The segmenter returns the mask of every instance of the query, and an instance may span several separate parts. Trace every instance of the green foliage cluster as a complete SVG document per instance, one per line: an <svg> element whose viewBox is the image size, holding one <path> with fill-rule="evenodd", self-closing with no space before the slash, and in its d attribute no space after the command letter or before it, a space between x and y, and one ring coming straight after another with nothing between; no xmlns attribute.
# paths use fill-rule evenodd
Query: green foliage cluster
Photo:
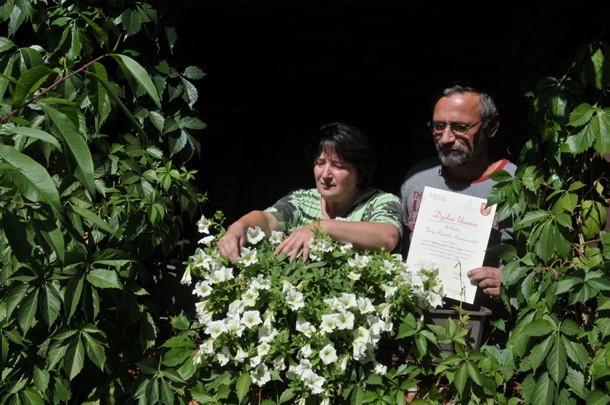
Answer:
<svg viewBox="0 0 610 405"><path fill-rule="evenodd" d="M150 286L158 265L182 254L184 223L190 228L191 221L204 197L195 187L194 173L186 164L200 150L195 132L206 127L193 111L198 95L194 82L205 75L199 68L191 66L180 69L171 65L177 32L168 24L163 12L148 3L128 0L97 7L96 2L7 0L0 7L0 40L0 261L0 403L31 404L97 401L104 403L122 402L131 395L135 362L154 349L159 327L154 303L150 298Z"/></svg>
<svg viewBox="0 0 610 405"><path fill-rule="evenodd" d="M565 69L555 77L548 77L538 81L528 94L532 102L530 122L536 136L526 143L521 154L519 168L514 178L496 176L499 183L492 195L492 201L502 203L504 215L515 215L514 229L517 242L515 249L503 252L508 263L503 272L503 282L506 287L505 300L515 314L515 324L511 332L507 347L516 368L515 382L520 386L519 394L527 403L543 404L608 403L610 399L610 271L610 233L604 230L610 199L610 109L607 96L610 86L610 47L606 42L597 41L582 45Z"/></svg>

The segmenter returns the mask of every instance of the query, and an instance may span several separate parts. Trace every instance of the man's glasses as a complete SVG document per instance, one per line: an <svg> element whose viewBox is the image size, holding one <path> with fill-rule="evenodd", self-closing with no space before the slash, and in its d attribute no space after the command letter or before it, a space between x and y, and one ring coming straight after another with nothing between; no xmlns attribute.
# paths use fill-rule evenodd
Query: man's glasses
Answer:
<svg viewBox="0 0 610 405"><path fill-rule="evenodd" d="M428 125L433 134L438 134L443 133L446 127L449 126L451 130L454 135L463 135L467 134L469 130L482 122L483 121L479 121L471 125L467 125L462 123L448 123L437 121L430 121Z"/></svg>

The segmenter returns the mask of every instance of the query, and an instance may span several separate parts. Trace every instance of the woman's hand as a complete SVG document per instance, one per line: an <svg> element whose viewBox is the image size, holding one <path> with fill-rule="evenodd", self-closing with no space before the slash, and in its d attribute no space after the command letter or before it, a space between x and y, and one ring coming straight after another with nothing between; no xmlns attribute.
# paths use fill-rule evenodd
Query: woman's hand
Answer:
<svg viewBox="0 0 610 405"><path fill-rule="evenodd" d="M501 279L501 270L495 267L483 266L468 271L467 275L469 278L472 285L476 285L482 289L483 293L497 299L500 295Z"/></svg>
<svg viewBox="0 0 610 405"><path fill-rule="evenodd" d="M302 256L303 260L307 260L309 256L309 243L314 236L312 230L314 225L307 225L294 231L283 241L279 244L275 250L275 254L283 253L287 254L291 261L296 259L297 257Z"/></svg>
<svg viewBox="0 0 610 405"><path fill-rule="evenodd" d="M223 236L219 240L217 244L218 249L221 255L226 256L233 264L237 261L240 256L241 249L245 244L245 240L246 236L245 231L246 230L240 231L238 226L231 226Z"/></svg>

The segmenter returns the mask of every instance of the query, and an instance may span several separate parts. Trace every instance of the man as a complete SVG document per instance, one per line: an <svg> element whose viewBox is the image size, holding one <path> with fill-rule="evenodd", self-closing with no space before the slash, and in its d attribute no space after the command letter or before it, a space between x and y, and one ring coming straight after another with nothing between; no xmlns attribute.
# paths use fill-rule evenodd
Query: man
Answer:
<svg viewBox="0 0 610 405"><path fill-rule="evenodd" d="M513 175L517 167L507 160L494 157L489 148L489 143L497 133L499 126L499 115L494 100L487 94L471 88L456 85L443 90L434 103L432 119L429 124L438 155L430 159L421 162L408 171L400 190L402 205L406 228L404 238L403 254L406 256L411 235L416 221L421 199L425 186L461 193L486 199L495 182L488 177L493 172L503 169ZM483 267L468 269L467 274L472 284L479 286L474 304L488 307L498 315L502 311L500 303L496 301L500 294L501 278L500 259L487 253ZM509 243L512 239L512 229L509 223L499 224L496 218L490 237L489 246L501 243Z"/></svg>

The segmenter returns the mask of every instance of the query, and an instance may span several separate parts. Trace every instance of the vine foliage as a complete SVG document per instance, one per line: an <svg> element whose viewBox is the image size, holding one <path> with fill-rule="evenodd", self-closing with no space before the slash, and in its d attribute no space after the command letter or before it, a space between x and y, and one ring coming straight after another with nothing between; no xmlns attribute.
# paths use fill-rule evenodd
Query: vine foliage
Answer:
<svg viewBox="0 0 610 405"><path fill-rule="evenodd" d="M7 1L0 8L0 31L9 34L0 38L0 244L2 267L0 274L0 403L72 403L97 400L107 404L132 395L136 362L154 348L159 329L159 311L150 293L158 265L180 256L184 243L183 224L189 225L205 196L195 188L195 171L187 168L188 161L200 151L196 133L206 127L193 111L198 95L194 82L205 75L195 65L178 68L172 64L177 35L163 11L143 2L128 0L98 7L95 2L59 1ZM150 398L169 395L164 387L153 386Z"/></svg>

